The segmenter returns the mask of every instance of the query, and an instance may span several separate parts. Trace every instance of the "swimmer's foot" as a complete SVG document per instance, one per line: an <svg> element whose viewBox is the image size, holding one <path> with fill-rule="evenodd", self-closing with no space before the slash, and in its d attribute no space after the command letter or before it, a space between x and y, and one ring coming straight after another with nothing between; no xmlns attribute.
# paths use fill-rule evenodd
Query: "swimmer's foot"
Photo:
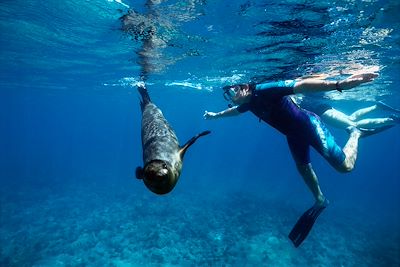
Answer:
<svg viewBox="0 0 400 267"><path fill-rule="evenodd" d="M323 201L319 201L315 202L314 207L321 207L326 208L329 204L330 203L328 199L325 197L324 196Z"/></svg>

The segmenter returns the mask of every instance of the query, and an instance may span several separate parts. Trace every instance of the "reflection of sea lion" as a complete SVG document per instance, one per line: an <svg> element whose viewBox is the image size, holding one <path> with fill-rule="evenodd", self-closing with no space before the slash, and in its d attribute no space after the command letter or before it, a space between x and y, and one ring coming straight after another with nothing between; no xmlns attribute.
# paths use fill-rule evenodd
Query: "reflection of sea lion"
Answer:
<svg viewBox="0 0 400 267"><path fill-rule="evenodd" d="M153 192L157 194L165 194L171 191L176 184L181 173L183 157L187 149L200 137L209 134L211 131L205 131L191 138L186 144L180 148L177 137L173 130L164 117L161 111L156 105L152 103L145 87L139 86L138 89L141 95L142 125L141 131L144 167L137 167L136 172L136 177L143 180L146 186Z"/></svg>

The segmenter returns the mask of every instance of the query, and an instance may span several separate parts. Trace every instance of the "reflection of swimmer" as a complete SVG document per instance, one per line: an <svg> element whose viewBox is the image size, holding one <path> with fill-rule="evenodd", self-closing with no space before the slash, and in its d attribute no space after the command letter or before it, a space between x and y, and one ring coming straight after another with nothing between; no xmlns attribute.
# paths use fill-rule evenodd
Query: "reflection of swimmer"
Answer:
<svg viewBox="0 0 400 267"><path fill-rule="evenodd" d="M122 25L122 30L131 36L137 41L142 41L142 48L137 52L138 56L138 63L141 67L141 77L145 82L149 73L158 72L164 67L159 61L162 57L162 51L160 51L166 47L166 42L158 36L155 24L156 22L152 19L153 15L144 16L132 10L131 9L128 13L120 18ZM146 5L150 13L154 13L152 8L153 6L150 2Z"/></svg>
<svg viewBox="0 0 400 267"><path fill-rule="evenodd" d="M154 34L153 29L154 25L151 20L150 20L145 16L133 10L129 10L127 14L123 15L120 19L122 24L122 30L126 33L130 35L136 40L138 41L147 39Z"/></svg>
<svg viewBox="0 0 400 267"><path fill-rule="evenodd" d="M180 23L191 21L204 13L196 11L198 7L205 4L205 0L192 0L180 1L174 5L159 5L164 1L160 0L147 0L145 5L146 7L146 13L142 14L133 10L130 10L120 18L123 33L124 32L136 41L142 42L142 47L137 53L139 58L137 63L142 67L141 74L142 80L146 80L149 73L158 73L163 71L166 67L187 56L197 56L201 53L196 49L191 47L187 49L181 43L187 40L186 44L193 46L193 40L205 40L200 37L194 36L181 31L178 27ZM167 56L164 49L168 47L178 49L184 49L183 53L176 52L172 55Z"/></svg>
<svg viewBox="0 0 400 267"><path fill-rule="evenodd" d="M346 129L349 127L355 127L365 129L374 129L386 126L393 126L398 123L400 123L400 110L395 109L381 102L378 102L374 105L365 108L359 109L350 115L348 115L341 111L331 106L328 101L324 101L319 98L308 96L300 98L295 98L296 102L303 108L316 114L326 123L335 127L342 129ZM398 114L392 114L388 117L378 118L366 118L362 119L360 118L376 110L386 111Z"/></svg>
<svg viewBox="0 0 400 267"><path fill-rule="evenodd" d="M248 84L228 86L224 87L224 97L236 105L220 112L204 112L204 119L213 119L239 115L247 111L251 112L286 136L290 150L295 161L299 172L315 198L315 205L301 216L289 236L295 246L299 246L307 236L316 219L328 203L320 188L318 179L312 167L310 157L310 146L318 152L337 170L343 172L349 172L354 168L357 156L359 138L373 133L361 131L355 127L350 128L350 137L343 149L336 143L334 138L319 118L313 113L300 108L291 100L290 95L320 92L335 90L347 90L372 80L379 75L372 73L365 73L351 76L347 79L335 82L316 79L309 79L274 82L259 84Z"/></svg>

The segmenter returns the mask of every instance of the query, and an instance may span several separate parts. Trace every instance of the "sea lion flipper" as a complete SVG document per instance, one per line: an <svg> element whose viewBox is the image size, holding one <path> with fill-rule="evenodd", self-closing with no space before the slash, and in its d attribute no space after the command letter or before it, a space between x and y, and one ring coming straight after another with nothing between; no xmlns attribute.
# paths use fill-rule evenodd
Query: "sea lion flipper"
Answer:
<svg viewBox="0 0 400 267"><path fill-rule="evenodd" d="M138 87L137 88L142 98L140 102L140 105L143 112L145 106L149 103L151 103L151 100L147 90L145 86L143 85L138 85Z"/></svg>
<svg viewBox="0 0 400 267"><path fill-rule="evenodd" d="M183 158L186 151L199 137L207 135L211 133L211 131L207 131L209 130L205 131L201 132L203 133L197 134L197 135L193 137L184 144L179 151L180 157Z"/></svg>
<svg viewBox="0 0 400 267"><path fill-rule="evenodd" d="M143 179L143 168L139 167L137 167L136 170L135 175L136 173L136 178L139 179Z"/></svg>

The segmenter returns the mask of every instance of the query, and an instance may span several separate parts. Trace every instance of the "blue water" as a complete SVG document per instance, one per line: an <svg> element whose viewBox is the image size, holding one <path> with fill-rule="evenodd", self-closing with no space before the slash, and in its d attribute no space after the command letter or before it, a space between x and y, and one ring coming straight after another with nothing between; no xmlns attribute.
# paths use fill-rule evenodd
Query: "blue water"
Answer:
<svg viewBox="0 0 400 267"><path fill-rule="evenodd" d="M144 1L129 0L119 1L106 0L82 1L73 0L27 1L14 0L0 2L0 183L0 266L400 266L400 176L399 172L400 130L398 126L360 141L358 160L354 171L348 174L338 173L313 151L312 160L323 191L332 203L320 217L306 241L298 249L294 248L287 236L297 219L314 201L296 170L284 137L251 114L206 122L202 117L205 110L218 111L227 108L219 87L232 83L289 79L313 73L342 73L370 69L378 71L380 76L373 82L342 93L326 94L342 110L349 112L381 100L400 108L400 37L399 2L394 0L348 1L211 1L193 0L156 2L150 15ZM148 58L152 66L147 82L151 98L163 111L182 143L203 130L211 130L212 134L198 140L187 152L181 177L171 194L156 196L134 177L135 167L142 166L139 99L136 87L141 71L138 55L143 43L121 30L120 18L130 8L149 18L156 25L161 43ZM344 145L348 136L345 131L331 128L339 144Z"/></svg>

